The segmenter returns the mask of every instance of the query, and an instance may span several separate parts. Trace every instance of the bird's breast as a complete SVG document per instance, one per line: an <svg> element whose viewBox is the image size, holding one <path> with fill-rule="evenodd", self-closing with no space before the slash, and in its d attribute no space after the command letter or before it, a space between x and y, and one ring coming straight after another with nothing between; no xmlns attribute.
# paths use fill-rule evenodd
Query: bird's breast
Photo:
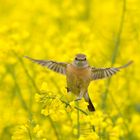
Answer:
<svg viewBox="0 0 140 140"><path fill-rule="evenodd" d="M76 76L79 78L82 78L83 76L84 79L87 78L89 79L91 75L91 71L90 67L84 68L78 68L74 66L71 64L70 63L67 67L67 72L66 70L67 75L69 75L73 76L71 75Z"/></svg>
<svg viewBox="0 0 140 140"><path fill-rule="evenodd" d="M76 93L80 92L80 89L83 88L87 89L91 79L91 71L90 67L84 68L77 68L75 67L71 64L70 63L67 67L66 76L67 80L67 84L68 88L70 88L72 92L78 92Z"/></svg>

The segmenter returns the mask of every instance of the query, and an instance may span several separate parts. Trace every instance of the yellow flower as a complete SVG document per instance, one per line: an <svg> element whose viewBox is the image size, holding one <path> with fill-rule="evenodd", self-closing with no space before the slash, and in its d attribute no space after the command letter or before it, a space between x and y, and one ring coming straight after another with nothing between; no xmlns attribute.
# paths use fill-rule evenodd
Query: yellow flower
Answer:
<svg viewBox="0 0 140 140"><path fill-rule="evenodd" d="M105 1L101 0L94 1L90 0L67 0L63 1L59 0L25 0L21 1L15 0L1 0L0 3L0 138L3 140L58 140L76 140L78 132L80 136L79 140L96 140L100 139L105 140L118 140L122 139L131 140L140 139L140 119L139 115L140 109L140 96L138 87L140 82L140 49L139 45L140 37L140 20L139 16L140 10L140 0ZM108 80L101 80L93 81L88 91L96 109L96 112L89 112L87 108L88 103L83 100L78 101L79 105L75 103L75 95L72 93L68 94L65 89L66 85L66 77L32 63L23 58L24 54L33 58L72 63L74 55L78 53L85 53L88 57L89 64L95 67L108 67L112 66L116 67L124 64L130 60L134 61L133 65L121 71L115 76L112 77L108 84ZM104 95L108 95L106 99L103 98ZM82 109L77 111L76 107ZM69 103L69 107L64 102ZM28 119L30 123L25 123ZM101 106L105 103L104 107ZM81 110L85 111L84 114Z"/></svg>
<svg viewBox="0 0 140 140"><path fill-rule="evenodd" d="M100 140L99 136L94 132L90 133L89 135L85 136L80 136L79 140Z"/></svg>
<svg viewBox="0 0 140 140"><path fill-rule="evenodd" d="M44 81L40 89L42 91L48 91L49 87L48 89L48 84L45 82Z"/></svg>

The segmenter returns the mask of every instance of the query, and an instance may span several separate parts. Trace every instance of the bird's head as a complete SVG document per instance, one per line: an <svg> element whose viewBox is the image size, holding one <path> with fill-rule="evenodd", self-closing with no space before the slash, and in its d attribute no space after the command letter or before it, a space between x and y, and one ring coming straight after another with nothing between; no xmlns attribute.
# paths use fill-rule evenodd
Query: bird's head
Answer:
<svg viewBox="0 0 140 140"><path fill-rule="evenodd" d="M88 63L86 57L86 55L82 54L77 54L75 57L74 62L73 60L73 65L79 68L83 68L88 67Z"/></svg>

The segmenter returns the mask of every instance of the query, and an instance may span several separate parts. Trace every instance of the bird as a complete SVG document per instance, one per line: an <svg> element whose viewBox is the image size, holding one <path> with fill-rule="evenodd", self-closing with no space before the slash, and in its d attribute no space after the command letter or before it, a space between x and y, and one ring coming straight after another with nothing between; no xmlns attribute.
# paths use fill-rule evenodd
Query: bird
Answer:
<svg viewBox="0 0 140 140"><path fill-rule="evenodd" d="M52 61L54 60L40 60L31 58L27 56L23 56L26 58L36 63L53 71L66 76L66 81L67 85L66 90L67 88L67 92L71 92L76 95L76 97L75 101L81 100L84 96L85 101L88 103L87 107L89 111L94 112L95 110L95 108L92 102L88 93L88 88L91 82L95 80L106 78L108 78L112 76L122 69L125 68L130 65L133 61L130 61L126 64L122 66L118 67L117 67L97 68L89 65L87 58L85 54L80 53L75 55L74 59L71 63Z"/></svg>

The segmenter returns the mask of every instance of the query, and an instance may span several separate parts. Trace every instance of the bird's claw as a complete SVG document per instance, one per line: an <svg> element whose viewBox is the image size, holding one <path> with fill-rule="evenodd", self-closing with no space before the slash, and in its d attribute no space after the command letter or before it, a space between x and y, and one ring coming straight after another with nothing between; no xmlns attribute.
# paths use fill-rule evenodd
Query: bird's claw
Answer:
<svg viewBox="0 0 140 140"><path fill-rule="evenodd" d="M80 98L78 98L73 101L78 101L82 99Z"/></svg>

